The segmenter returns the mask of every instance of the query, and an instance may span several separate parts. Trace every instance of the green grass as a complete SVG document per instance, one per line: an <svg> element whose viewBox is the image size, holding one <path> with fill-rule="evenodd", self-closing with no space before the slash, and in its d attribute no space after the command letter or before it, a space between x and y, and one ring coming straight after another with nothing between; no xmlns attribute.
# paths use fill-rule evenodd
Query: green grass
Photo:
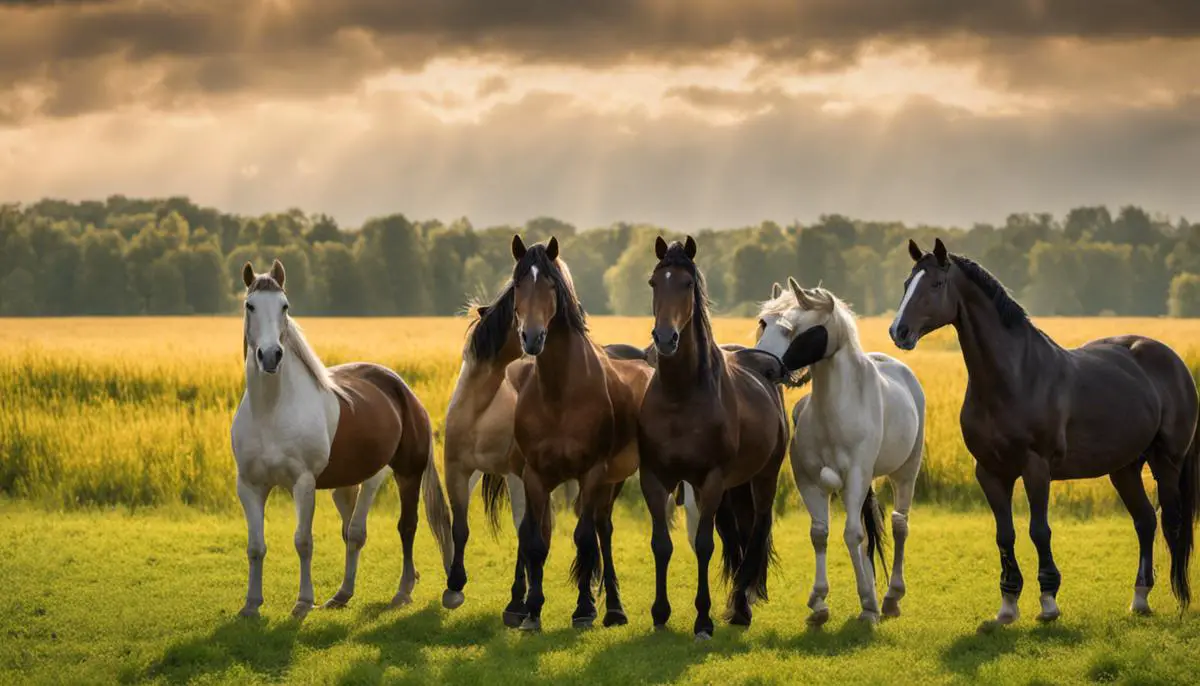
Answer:
<svg viewBox="0 0 1200 686"><path fill-rule="evenodd" d="M297 587L297 561L291 542L294 517L286 498L276 498L268 510L264 613L262 621L238 620L246 574L244 523L239 516L179 509L49 512L26 503L0 500L0 576L7 588L0 602L0 682L177 683L626 683L1177 683L1193 681L1200 670L1200 624L1192 611L1180 619L1165 582L1167 558L1159 543L1157 561L1161 582L1150 598L1159 613L1147 619L1127 615L1137 547L1129 520L1119 517L1054 520L1055 553L1065 579L1059 596L1064 618L1050 627L1037 626L1036 557L1027 538L1021 535L1017 552L1028 580L1019 625L983 635L976 628L997 609L997 565L991 516L920 507L912 513L905 616L870 630L858 623L853 580L839 534L830 538L832 620L822 632L803 628L813 564L806 515L790 514L776 523L780 564L771 579L771 601L756 608L754 627L741 631L719 621L714 641L697 645L691 638L696 565L681 524L677 529L670 588L674 611L668 632L652 632L649 611L654 586L648 522L640 512L621 512L617 523L616 556L630 627L577 632L568 626L575 594L567 582L572 518L560 516L548 565L543 635L522 635L503 628L498 615L507 599L514 540L509 525L493 543L477 511L469 559L468 603L453 613L439 607L444 578L424 522L418 536L417 563L423 574L409 609L386 610L401 569L392 489L370 516L371 534L360 567L358 594L347 611L315 611L301 625L288 617ZM341 579L342 550L334 508L323 494L316 514L314 576L319 602L333 593ZM723 607L723 589L713 600Z"/></svg>

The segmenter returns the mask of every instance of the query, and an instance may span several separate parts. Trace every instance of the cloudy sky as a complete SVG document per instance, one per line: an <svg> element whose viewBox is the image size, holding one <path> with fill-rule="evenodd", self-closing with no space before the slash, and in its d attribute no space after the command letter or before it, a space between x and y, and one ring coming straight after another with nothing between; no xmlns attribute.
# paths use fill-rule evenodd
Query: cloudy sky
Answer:
<svg viewBox="0 0 1200 686"><path fill-rule="evenodd" d="M969 225L1020 210L1057 212L1083 203L1135 204L1200 220L1200 6L1193 0L506 0L47 0L0 3L0 200L181 194L237 212L263 212L295 206L330 213L346 224L395 210L416 218L468 216L478 227L550 214L586 227L621 220L654 222L681 229L811 219L830 211L866 218Z"/></svg>

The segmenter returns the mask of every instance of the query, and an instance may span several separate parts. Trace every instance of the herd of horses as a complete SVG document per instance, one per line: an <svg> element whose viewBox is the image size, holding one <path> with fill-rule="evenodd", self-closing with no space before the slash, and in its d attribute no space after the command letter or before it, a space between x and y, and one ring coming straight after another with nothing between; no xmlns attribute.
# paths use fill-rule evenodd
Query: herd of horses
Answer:
<svg viewBox="0 0 1200 686"><path fill-rule="evenodd" d="M249 579L243 616L256 616L263 601L264 505L273 487L290 489L296 508L295 548L300 560L300 588L293 615L301 618L315 606L311 567L315 491L331 489L346 545L344 583L324 607L343 607L352 598L370 503L390 474L399 486L403 570L393 605L409 604L418 575L412 555L420 500L442 555L447 582L442 605L451 610L465 603L469 499L479 484L491 525L496 527L507 495L518 535L511 598L502 615L506 625L528 631L540 630L553 516L551 493L563 486L573 493L575 554L570 573L579 593L571 624L588 628L599 618L595 590L603 586L604 626L627 624L612 551L614 502L635 471L652 520L651 545L656 571L652 624L663 629L672 614L667 585L675 507L684 506L698 567L694 635L703 640L714 634L708 572L717 534L722 540L721 570L730 587L725 616L732 625L750 625L754 604L767 600L776 486L786 453L809 517L816 565L808 623L818 627L830 618L826 564L831 496L840 494L847 513L843 537L855 574L863 621L898 616L905 589L903 566L909 515L925 442L925 396L916 375L900 360L861 348L854 313L828 289L803 287L790 277L761 305L755 347L716 342L695 240L654 243L656 264L649 278L654 320L650 346L595 344L556 239L530 246L514 235L512 277L493 302L473 305L462 366L445 420L445 495L434 458L434 432L426 409L395 371L369 362L324 367L289 314L282 263L261 274L245 264L244 346L246 389L231 426L239 496L247 520ZM930 253L908 243L914 263L889 332L896 347L911 351L923 336L950 324L956 329L969 380L960 419L966 446L975 459L977 479L994 514L1001 563L999 624L1016 622L1023 579L1015 557L1012 500L1015 479L1022 478L1030 507L1030 536L1037 550L1042 622L1057 619L1060 575L1054 562L1047 516L1050 481L1109 476L1133 519L1140 549L1131 611L1148 614L1157 518L1140 476L1147 462L1156 481L1163 533L1171 557L1170 584L1182 610L1190 601L1188 573L1200 487L1197 389L1188 367L1172 349L1150 338L1125 334L1065 350L1038 329L998 280L969 258L949 253L939 239ZM891 483L893 553L885 596L877 598L874 558L886 569L883 514L872 487L878 477ZM788 419L782 386L812 383Z"/></svg>

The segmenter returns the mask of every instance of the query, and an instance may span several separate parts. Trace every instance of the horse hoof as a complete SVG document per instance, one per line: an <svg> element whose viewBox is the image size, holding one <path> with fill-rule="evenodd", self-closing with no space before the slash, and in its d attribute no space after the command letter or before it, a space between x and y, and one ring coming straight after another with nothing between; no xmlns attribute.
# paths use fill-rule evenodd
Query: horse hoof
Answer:
<svg viewBox="0 0 1200 686"><path fill-rule="evenodd" d="M1152 609L1148 606L1136 606L1131 606L1130 611L1133 615L1143 617L1148 617L1153 615Z"/></svg>
<svg viewBox="0 0 1200 686"><path fill-rule="evenodd" d="M750 627L752 619L750 615L734 612L729 619L729 624L733 626L737 626Z"/></svg>
<svg viewBox="0 0 1200 686"><path fill-rule="evenodd" d="M519 624L519 631L532 633L541 631L541 626L540 619L530 618L532 617L527 617Z"/></svg>
<svg viewBox="0 0 1200 686"><path fill-rule="evenodd" d="M1002 612L997 614L997 615L993 621L995 625L1006 626L1015 623L1019 617L1016 613Z"/></svg>
<svg viewBox="0 0 1200 686"><path fill-rule="evenodd" d="M342 600L335 596L321 605L321 609L325 610L342 609L347 607L347 600Z"/></svg>
<svg viewBox="0 0 1200 686"><path fill-rule="evenodd" d="M294 619L301 620L305 618L314 607L313 603L305 601L297 601L291 613L291 614Z"/></svg>
<svg viewBox="0 0 1200 686"><path fill-rule="evenodd" d="M462 606L465 601L465 596L463 592L459 591L453 591L448 589L443 592L442 604L445 609L453 610Z"/></svg>
<svg viewBox="0 0 1200 686"><path fill-rule="evenodd" d="M516 612L506 610L503 614L503 622L506 627L517 629L521 627L524 621L528 617L528 613Z"/></svg>
<svg viewBox="0 0 1200 686"><path fill-rule="evenodd" d="M1042 623L1050 623L1056 621L1061 615L1057 608L1052 611L1044 611L1038 615L1037 620Z"/></svg>
<svg viewBox="0 0 1200 686"><path fill-rule="evenodd" d="M259 608L256 606L246 605L238 612L238 616L248 619L256 619L260 617Z"/></svg>
<svg viewBox="0 0 1200 686"><path fill-rule="evenodd" d="M869 626L873 626L879 623L879 614L873 611L863 610L858 617L859 621Z"/></svg>
<svg viewBox="0 0 1200 686"><path fill-rule="evenodd" d="M899 603L899 599L888 597L884 597L882 605L882 616L890 618L895 618L901 616L901 612Z"/></svg>
<svg viewBox="0 0 1200 686"><path fill-rule="evenodd" d="M1061 614L1055 598L1053 595L1047 593L1042 595L1040 599L1041 607L1041 611L1036 620L1043 623L1052 622L1058 619Z"/></svg>
<svg viewBox="0 0 1200 686"><path fill-rule="evenodd" d="M628 624L628 619L624 612L620 610L608 610L603 620L603 627L623 626Z"/></svg>
<svg viewBox="0 0 1200 686"><path fill-rule="evenodd" d="M397 593L392 600L389 605L390 608L395 609L410 605L413 601L411 595L407 593Z"/></svg>
<svg viewBox="0 0 1200 686"><path fill-rule="evenodd" d="M830 619L830 612L828 608L822 608L822 609L814 611L810 614L806 621L809 626L814 628L822 626Z"/></svg>
<svg viewBox="0 0 1200 686"><path fill-rule="evenodd" d="M572 617L572 626L576 629L589 629L593 627L596 619L596 614L588 615L576 617Z"/></svg>
<svg viewBox="0 0 1200 686"><path fill-rule="evenodd" d="M694 639L697 643L710 641L712 638L712 633L708 631L701 631L696 633Z"/></svg>

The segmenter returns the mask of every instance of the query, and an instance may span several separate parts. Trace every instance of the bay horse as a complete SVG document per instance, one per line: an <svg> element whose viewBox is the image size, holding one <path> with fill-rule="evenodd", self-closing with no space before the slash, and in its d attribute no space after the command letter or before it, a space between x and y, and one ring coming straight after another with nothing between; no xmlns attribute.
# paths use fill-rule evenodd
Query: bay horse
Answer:
<svg viewBox="0 0 1200 686"><path fill-rule="evenodd" d="M723 574L734 581L729 600L731 624L749 625L751 621L750 595L767 600L767 571L774 554L771 541L772 509L780 468L787 449L788 429L781 389L740 359L753 357L749 351L722 351L712 335L704 277L694 262L697 247L690 235L683 244L656 239L655 253L658 260L651 277L654 326L651 334L658 359L638 415L637 434L643 495L653 518L651 546L656 564L656 596L651 612L655 628L664 628L672 612L666 590L668 564L673 550L665 507L671 491L683 480L694 488L699 514L694 545L698 563L697 614L693 629L697 641L711 638L714 631L707 569L714 550L714 525L723 538Z"/></svg>
<svg viewBox="0 0 1200 686"><path fill-rule="evenodd" d="M874 623L879 617L872 558L877 550L884 567L880 515L872 485L873 478L888 477L895 497L891 517L894 553L890 583L882 605L883 616L900 616L900 599L906 594L903 567L909 513L922 460L925 424L925 394L914 373L905 364L883 353L865 353L860 343L854 314L845 303L825 288L805 289L789 276L787 291L775 283L771 299L761 305L756 347L782 357L800 341L809 337L815 344L808 359L788 361L790 365L807 365L811 375L811 393L798 401L793 409L794 433L789 450L796 485L812 520L810 534L816 561L816 576L808 603L811 612L807 624L820 627L831 616L826 600L829 589L826 560L830 518L830 495L841 491L847 514L844 535L854 569L862 611L859 618ZM861 549L865 533L866 551Z"/></svg>
<svg viewBox="0 0 1200 686"><path fill-rule="evenodd" d="M382 365L359 362L326 368L306 341L302 331L288 313L284 266L276 259L269 273L257 274L248 261L242 270L245 287L243 347L246 388L231 425L231 443L237 466L237 490L248 526L249 585L241 616L256 617L263 602L262 577L266 546L264 536L264 507L272 488L287 488L294 498L297 520L294 542L300 561L300 589L292 615L301 619L312 609L315 597L311 576L312 530L316 489L329 489L341 517L346 553L344 580L338 592L324 606L330 608L346 606L354 592L359 554L366 541L367 512L378 490L390 474L396 480L402 504L398 527L403 549L403 572L392 606L407 604L419 575L412 558L420 498L424 497L428 521L448 568L453 550L449 514L434 462L433 434L428 413L400 376Z"/></svg>
<svg viewBox="0 0 1200 686"><path fill-rule="evenodd" d="M515 323L523 351L534 359L531 364L509 366L507 375L517 392L514 432L517 447L524 459L522 477L527 505L519 532L519 556L526 566L529 586L520 630L539 631L544 600L543 573L551 538L548 497L553 488L568 479L578 479L580 486L576 507L579 517L574 534L576 553L571 572L579 593L571 624L579 629L593 625L597 615L591 583L602 575L606 606L603 626L627 624L612 558L612 507L624 481L638 469L636 439L637 411L651 374L650 366L642 359L624 360L610 357L589 337L585 317L570 281L565 278L556 237L527 248L517 234L510 245L515 264L512 276Z"/></svg>
<svg viewBox="0 0 1200 686"><path fill-rule="evenodd" d="M975 475L994 514L1000 559L1001 607L994 621L1002 625L1016 621L1023 580L1013 549L1015 541L1011 502L1016 478L1022 478L1030 506L1029 532L1038 554L1041 621L1054 621L1061 614L1055 598L1062 578L1052 556L1048 507L1051 481L1108 476L1132 517L1140 548L1131 612L1149 614L1148 595L1154 584L1153 545L1156 531L1155 514L1140 477L1147 462L1157 483L1163 531L1171 558L1170 584L1182 611L1191 603L1188 572L1200 487L1200 447L1197 388L1185 362L1164 343L1138 334L1097 339L1074 349L1063 349L1031 322L1026 313L994 276L966 257L949 253L939 238L930 254L924 252L911 240L908 246L914 264L889 333L897 347L912 351L922 336L949 324L955 327L969 379L960 419L964 440L976 463Z"/></svg>
<svg viewBox="0 0 1200 686"><path fill-rule="evenodd" d="M472 317L462 354L462 365L446 415L445 446L443 465L453 524L454 555L447 577L447 587L443 594L443 607L456 610L465 600L464 589L468 579L465 567L465 552L470 533L468 512L471 495L482 475L486 507L493 533L498 529L499 514L498 505L507 486L514 528L519 528L525 505L523 486L520 478L523 462L513 435L517 392L505 375L510 364L528 364L520 362L523 352L516 333L512 282L504 286L491 303L471 302L467 307ZM517 559L511 601L505 612L506 623L517 626L527 614L524 609L526 582L523 564ZM575 498L579 485L572 479L562 485L568 502ZM559 262L564 282L572 283L568 267Z"/></svg>

